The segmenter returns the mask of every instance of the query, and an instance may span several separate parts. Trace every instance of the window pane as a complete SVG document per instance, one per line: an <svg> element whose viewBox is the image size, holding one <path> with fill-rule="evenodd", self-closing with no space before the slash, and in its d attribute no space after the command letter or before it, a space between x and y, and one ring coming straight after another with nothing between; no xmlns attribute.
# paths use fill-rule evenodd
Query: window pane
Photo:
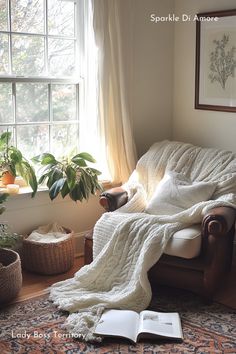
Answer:
<svg viewBox="0 0 236 354"><path fill-rule="evenodd" d="M12 30L16 32L37 33L44 33L44 15L43 0L11 0L11 12L12 26Z"/></svg>
<svg viewBox="0 0 236 354"><path fill-rule="evenodd" d="M69 2L70 1L56 0L48 0L48 24L49 34L53 34L66 35L74 36L74 5L73 1Z"/></svg>
<svg viewBox="0 0 236 354"><path fill-rule="evenodd" d="M52 100L53 116L53 120L58 121L62 121L75 120L76 118L76 86L74 85L52 85Z"/></svg>
<svg viewBox="0 0 236 354"><path fill-rule="evenodd" d="M7 0L0 0L0 31L7 31Z"/></svg>
<svg viewBox="0 0 236 354"><path fill-rule="evenodd" d="M28 83L21 83L23 84L16 83L16 118L17 122L34 122L47 121L49 120L48 107L48 84Z"/></svg>
<svg viewBox="0 0 236 354"><path fill-rule="evenodd" d="M44 42L43 38L37 36L33 36L13 35L12 40L13 72L16 74L26 76L30 75L35 76L43 73L44 69Z"/></svg>
<svg viewBox="0 0 236 354"><path fill-rule="evenodd" d="M44 152L49 151L49 127L46 125L38 125L36 126L18 126L17 129L17 145L18 147L21 151L23 155L24 156L28 158L28 159L33 157Z"/></svg>
<svg viewBox="0 0 236 354"><path fill-rule="evenodd" d="M8 73L9 69L8 50L8 38L9 38L7 34L0 34L0 74L4 74Z"/></svg>
<svg viewBox="0 0 236 354"><path fill-rule="evenodd" d="M52 153L56 155L57 157L61 157L71 153L76 153L78 145L78 125L76 124L58 124L60 125L56 125L52 126Z"/></svg>
<svg viewBox="0 0 236 354"><path fill-rule="evenodd" d="M55 76L55 75L70 76L73 74L74 70L74 41L72 40L56 39L48 39L49 49L48 59L49 63L49 70L51 74Z"/></svg>
<svg viewBox="0 0 236 354"><path fill-rule="evenodd" d="M13 117L12 98L12 85L9 83L0 83L0 124L3 123L9 123L13 122Z"/></svg>

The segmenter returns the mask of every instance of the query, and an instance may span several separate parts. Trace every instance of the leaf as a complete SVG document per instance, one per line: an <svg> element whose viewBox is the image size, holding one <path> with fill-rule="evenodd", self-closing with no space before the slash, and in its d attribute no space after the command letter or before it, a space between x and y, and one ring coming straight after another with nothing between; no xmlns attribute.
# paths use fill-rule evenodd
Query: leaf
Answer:
<svg viewBox="0 0 236 354"><path fill-rule="evenodd" d="M48 179L47 184L48 188L52 188L51 187L54 183L55 182L63 177L63 173L60 169L55 166L54 165L54 169L52 166L52 170L48 172Z"/></svg>
<svg viewBox="0 0 236 354"><path fill-rule="evenodd" d="M64 177L60 179L54 182L54 183L51 187L49 191L49 195L51 200L54 200L57 196L63 187L64 184L66 180L66 178Z"/></svg>
<svg viewBox="0 0 236 354"><path fill-rule="evenodd" d="M67 178L67 183L70 190L72 190L74 188L76 181L76 170L72 167L68 165L65 172L66 172Z"/></svg>
<svg viewBox="0 0 236 354"><path fill-rule="evenodd" d="M86 167L87 165L84 159L79 158L81 157L76 156L72 158L71 161L77 165L82 167Z"/></svg>
<svg viewBox="0 0 236 354"><path fill-rule="evenodd" d="M20 162L16 164L16 169L19 174L31 187L33 191L32 193L32 197L34 197L37 191L38 185L38 184L34 169L32 167L27 161L20 161Z"/></svg>
<svg viewBox="0 0 236 354"><path fill-rule="evenodd" d="M13 147L11 147L10 158L15 164L18 163L20 163L21 162L23 157L21 152L17 149Z"/></svg>
<svg viewBox="0 0 236 354"><path fill-rule="evenodd" d="M83 200L83 196L81 192L81 190L78 184L76 184L74 188L69 194L71 198L73 201L77 201L77 200L81 201Z"/></svg>
<svg viewBox="0 0 236 354"><path fill-rule="evenodd" d="M103 173L98 170L90 167L89 169L95 174L97 175L101 175Z"/></svg>
<svg viewBox="0 0 236 354"><path fill-rule="evenodd" d="M4 149L9 143L9 142L11 138L11 134L12 136L11 132L10 132L6 131L8 132L3 132L0 137L0 150Z"/></svg>
<svg viewBox="0 0 236 354"><path fill-rule="evenodd" d="M36 156L33 158L32 157L32 161L41 163L43 165L53 164L54 165L58 163L58 162L52 154L48 153L43 153L43 154Z"/></svg>
<svg viewBox="0 0 236 354"><path fill-rule="evenodd" d="M33 191L31 195L31 197L34 197L37 191L38 187L37 179L34 171L32 167L29 164L28 170L29 180L29 184L31 187Z"/></svg>
<svg viewBox="0 0 236 354"><path fill-rule="evenodd" d="M43 184L48 176L48 174L46 173L42 175L41 175L38 181L38 184Z"/></svg>
<svg viewBox="0 0 236 354"><path fill-rule="evenodd" d="M66 198L64 197L70 193L70 190L68 186L67 182L66 180L61 190L61 194L62 198Z"/></svg>
<svg viewBox="0 0 236 354"><path fill-rule="evenodd" d="M79 157L85 160L90 162L95 163L96 161L90 154L86 152L84 152L77 154L76 157Z"/></svg>

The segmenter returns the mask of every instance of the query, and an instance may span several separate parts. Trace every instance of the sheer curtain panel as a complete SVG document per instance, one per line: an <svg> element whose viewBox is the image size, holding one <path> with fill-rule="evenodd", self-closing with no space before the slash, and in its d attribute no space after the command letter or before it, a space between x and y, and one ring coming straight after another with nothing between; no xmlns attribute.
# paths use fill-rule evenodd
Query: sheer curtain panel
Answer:
<svg viewBox="0 0 236 354"><path fill-rule="evenodd" d="M98 48L98 108L100 139L107 159L112 182L117 183L126 181L134 168L136 163L136 153L132 131L127 99L127 85L125 72L124 51L124 34L122 31L122 6L124 6L124 1L120 0L93 0L93 20L95 37L95 41Z"/></svg>

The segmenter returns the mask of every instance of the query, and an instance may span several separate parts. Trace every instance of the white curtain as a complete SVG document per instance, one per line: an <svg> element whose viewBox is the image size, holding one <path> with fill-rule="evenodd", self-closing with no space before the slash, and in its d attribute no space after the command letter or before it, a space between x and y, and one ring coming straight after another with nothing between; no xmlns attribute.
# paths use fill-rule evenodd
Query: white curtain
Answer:
<svg viewBox="0 0 236 354"><path fill-rule="evenodd" d="M136 163L136 152L131 127L130 114L129 116L127 97L127 84L125 75L124 52L122 26L122 0L93 0L93 18L95 39L98 49L98 106L99 128L99 134L104 152L106 156L112 181L116 183L125 182L135 167Z"/></svg>
<svg viewBox="0 0 236 354"><path fill-rule="evenodd" d="M102 146L99 132L98 109L98 49L95 42L93 23L93 0L81 0L78 9L78 21L83 21L83 26L84 30L82 36L79 32L79 52L81 53L80 60L80 75L82 79L80 85L82 88L80 91L80 113L79 147L80 151L86 151L93 155L97 161L96 168L103 172L101 178L106 180L111 178L109 172L105 154Z"/></svg>

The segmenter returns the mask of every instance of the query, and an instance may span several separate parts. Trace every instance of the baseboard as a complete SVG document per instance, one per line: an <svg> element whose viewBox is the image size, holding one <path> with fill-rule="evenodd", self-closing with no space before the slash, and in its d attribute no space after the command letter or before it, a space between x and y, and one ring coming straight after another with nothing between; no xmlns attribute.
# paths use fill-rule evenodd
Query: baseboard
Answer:
<svg viewBox="0 0 236 354"><path fill-rule="evenodd" d="M84 232L75 233L74 236L75 252L75 257L80 257L84 255L84 235L89 231L82 231Z"/></svg>

